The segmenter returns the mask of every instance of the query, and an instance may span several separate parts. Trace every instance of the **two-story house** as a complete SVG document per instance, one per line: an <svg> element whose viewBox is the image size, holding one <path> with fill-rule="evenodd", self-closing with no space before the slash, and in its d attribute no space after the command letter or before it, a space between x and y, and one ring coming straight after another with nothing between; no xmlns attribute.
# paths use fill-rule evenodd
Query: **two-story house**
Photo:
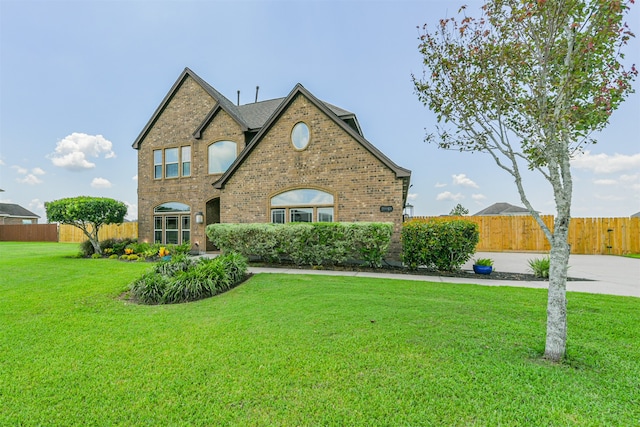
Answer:
<svg viewBox="0 0 640 427"><path fill-rule="evenodd" d="M234 104L186 67L132 145L138 152L138 206L139 240L171 244L190 241L194 250L213 250L205 235L205 226L214 223L272 223L330 221L377 221L394 223L394 249L399 252L399 236L410 178L410 171L398 166L365 139L355 114L320 100L298 83L286 97L241 105Z"/></svg>

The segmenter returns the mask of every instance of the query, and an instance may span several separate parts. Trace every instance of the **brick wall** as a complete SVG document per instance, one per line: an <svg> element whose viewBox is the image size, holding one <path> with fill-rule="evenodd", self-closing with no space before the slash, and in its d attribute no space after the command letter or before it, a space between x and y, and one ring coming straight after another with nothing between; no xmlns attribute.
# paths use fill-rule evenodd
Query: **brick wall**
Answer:
<svg viewBox="0 0 640 427"><path fill-rule="evenodd" d="M306 98L299 94L228 181L222 191L222 203L221 222L270 222L269 200L274 195L293 188L316 188L333 194L335 203L335 220L340 221L372 221L393 222L395 226L393 251L396 256L399 252L399 235L402 222L402 180L396 178L395 174ZM310 127L310 143L305 150L299 151L294 148L289 138L293 125L302 120ZM387 213L380 212L380 206L393 206L393 212Z"/></svg>
<svg viewBox="0 0 640 427"><path fill-rule="evenodd" d="M153 242L153 208L163 203L174 201L184 203L191 207L191 241L205 242L204 225L196 225L194 217L196 212L205 210L205 201L215 196L212 184L220 176L207 176L206 149L206 139L195 140L192 135L195 129L199 126L216 103L194 79L187 77L162 112L147 135L141 142L138 152L138 206L139 240ZM153 179L153 150L180 146L191 146L192 166L191 177L185 178Z"/></svg>

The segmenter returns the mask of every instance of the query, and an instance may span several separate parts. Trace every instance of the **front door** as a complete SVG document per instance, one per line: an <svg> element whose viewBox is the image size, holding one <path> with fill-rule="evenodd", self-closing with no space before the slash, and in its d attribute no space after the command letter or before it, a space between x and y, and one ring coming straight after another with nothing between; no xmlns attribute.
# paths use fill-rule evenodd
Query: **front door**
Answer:
<svg viewBox="0 0 640 427"><path fill-rule="evenodd" d="M216 198L207 202L206 207L206 225L220 223L220 198ZM207 238L206 247L207 252L220 250Z"/></svg>

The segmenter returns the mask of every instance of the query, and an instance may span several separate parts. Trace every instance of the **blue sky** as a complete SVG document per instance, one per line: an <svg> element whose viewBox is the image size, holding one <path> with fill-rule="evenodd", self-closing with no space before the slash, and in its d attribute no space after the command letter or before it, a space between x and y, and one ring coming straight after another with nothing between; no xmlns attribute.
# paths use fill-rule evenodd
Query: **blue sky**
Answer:
<svg viewBox="0 0 640 427"><path fill-rule="evenodd" d="M0 202L19 204L46 218L43 203L65 197L88 195L114 198L129 204L129 219L137 218L137 152L131 145L185 66L190 68L233 102L239 89L242 103L253 102L256 86L260 86L259 100L286 96L298 82L319 98L356 113L366 138L401 166L413 170L410 198L417 215L446 215L458 202L474 213L498 201L521 205L513 180L486 155L444 151L424 142L425 129L433 131L436 116L420 103L413 91L411 74L422 75L422 66L418 48L419 25L436 23L442 17L455 15L460 4L467 3L473 11L482 3L475 1L226 1L0 1L0 177ZM572 213L573 217L622 217L640 211L640 94L636 93L613 116L609 128L598 136L599 142L574 164L574 193ZM550 186L536 175L526 175L527 191L536 210L553 215L554 208ZM628 63L640 64L640 44L636 39L626 50ZM640 11L636 5L627 22L640 34Z"/></svg>

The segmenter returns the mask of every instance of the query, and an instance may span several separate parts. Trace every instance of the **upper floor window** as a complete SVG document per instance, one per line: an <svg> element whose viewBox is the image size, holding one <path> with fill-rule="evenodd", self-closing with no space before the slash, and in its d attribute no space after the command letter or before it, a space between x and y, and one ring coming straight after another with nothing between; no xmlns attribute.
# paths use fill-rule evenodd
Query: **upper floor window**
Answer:
<svg viewBox="0 0 640 427"><path fill-rule="evenodd" d="M179 176L179 169L178 164L179 156L179 152L178 148L170 148L165 150L165 178L174 178Z"/></svg>
<svg viewBox="0 0 640 427"><path fill-rule="evenodd" d="M186 177L191 175L191 146L182 146L184 147L167 148L163 150L153 150L154 174L154 179L171 178L176 178L181 176Z"/></svg>
<svg viewBox="0 0 640 427"><path fill-rule="evenodd" d="M181 170L182 176L186 177L191 175L191 146L182 146L181 149L181 162L182 166Z"/></svg>
<svg viewBox="0 0 640 427"><path fill-rule="evenodd" d="M208 173L213 174L224 173L231 165L237 157L237 144L232 141L220 141L210 145L208 148Z"/></svg>
<svg viewBox="0 0 640 427"><path fill-rule="evenodd" d="M303 122L299 122L292 128L291 139L292 143L296 149L301 150L305 149L309 143L310 139L310 134L308 126Z"/></svg>
<svg viewBox="0 0 640 427"><path fill-rule="evenodd" d="M297 222L334 222L334 195L320 190L308 189L297 189L284 192L277 195L271 198L271 221L274 223Z"/></svg>

